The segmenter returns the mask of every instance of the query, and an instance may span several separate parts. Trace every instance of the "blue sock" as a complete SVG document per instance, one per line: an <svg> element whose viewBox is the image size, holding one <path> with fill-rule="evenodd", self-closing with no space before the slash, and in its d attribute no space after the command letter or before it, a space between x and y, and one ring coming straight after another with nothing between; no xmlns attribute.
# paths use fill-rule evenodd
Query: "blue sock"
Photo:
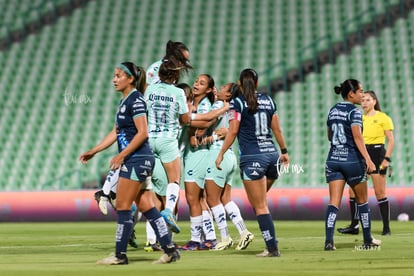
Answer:
<svg viewBox="0 0 414 276"><path fill-rule="evenodd" d="M363 238L365 243L369 243L372 241L371 230L371 218L370 209L368 205L368 202L362 204L358 204L358 210L363 232Z"/></svg>
<svg viewBox="0 0 414 276"><path fill-rule="evenodd" d="M125 210L127 211L118 211L118 221L116 233L116 256L117 256L122 253L122 254L126 254L127 250L128 242L132 233L133 227L133 223L132 218L131 211Z"/></svg>
<svg viewBox="0 0 414 276"><path fill-rule="evenodd" d="M332 205L328 205L328 207L326 211L325 224L325 229L326 241L330 241L333 242L334 231L335 227L338 210L338 208Z"/></svg>
<svg viewBox="0 0 414 276"><path fill-rule="evenodd" d="M268 250L270 252L274 251L278 249L274 226L272 218L273 217L269 214L262 214L264 215L259 215L257 216L257 220L259 224L260 229Z"/></svg>
<svg viewBox="0 0 414 276"><path fill-rule="evenodd" d="M155 207L151 209L143 213L143 214L147 219L153 228L159 242L162 248L167 252L171 245L172 244L168 229L168 227L163 217L161 216L159 211L155 208Z"/></svg>

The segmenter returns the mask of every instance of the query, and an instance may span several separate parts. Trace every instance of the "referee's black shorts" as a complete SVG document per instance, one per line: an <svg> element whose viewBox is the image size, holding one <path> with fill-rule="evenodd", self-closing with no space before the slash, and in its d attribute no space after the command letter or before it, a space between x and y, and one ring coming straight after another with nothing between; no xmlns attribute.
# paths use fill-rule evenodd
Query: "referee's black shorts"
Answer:
<svg viewBox="0 0 414 276"><path fill-rule="evenodd" d="M376 166L376 170L368 174L377 174L386 175L387 169L388 168L382 169L380 171L380 166L382 162L384 159L386 151L384 145L385 144L368 144L370 145L366 145L366 148L370 157L372 161L375 165Z"/></svg>

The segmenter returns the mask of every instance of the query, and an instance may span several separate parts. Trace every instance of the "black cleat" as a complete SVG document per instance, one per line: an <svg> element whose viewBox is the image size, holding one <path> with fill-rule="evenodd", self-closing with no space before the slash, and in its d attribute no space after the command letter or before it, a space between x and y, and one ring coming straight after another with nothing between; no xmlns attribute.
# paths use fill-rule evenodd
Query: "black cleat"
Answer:
<svg viewBox="0 0 414 276"><path fill-rule="evenodd" d="M170 245L163 248L165 253L162 255L160 259L152 263L155 264L165 264L175 262L180 259L180 254L178 250L176 248L174 244L170 244Z"/></svg>
<svg viewBox="0 0 414 276"><path fill-rule="evenodd" d="M262 253L256 254L256 257L279 257L281 256L280 251L276 248L275 250L271 251L270 251L267 249L265 249Z"/></svg>
<svg viewBox="0 0 414 276"><path fill-rule="evenodd" d="M336 246L335 248L334 243L333 241L326 241L325 243L324 250L327 251L332 251L336 250Z"/></svg>
<svg viewBox="0 0 414 276"><path fill-rule="evenodd" d="M345 228L338 228L337 231L342 234L350 234L355 235L359 234L359 225L353 226L351 225Z"/></svg>
<svg viewBox="0 0 414 276"><path fill-rule="evenodd" d="M381 235L386 236L390 236L391 235L391 231L390 228L383 228L383 230L381 234Z"/></svg>

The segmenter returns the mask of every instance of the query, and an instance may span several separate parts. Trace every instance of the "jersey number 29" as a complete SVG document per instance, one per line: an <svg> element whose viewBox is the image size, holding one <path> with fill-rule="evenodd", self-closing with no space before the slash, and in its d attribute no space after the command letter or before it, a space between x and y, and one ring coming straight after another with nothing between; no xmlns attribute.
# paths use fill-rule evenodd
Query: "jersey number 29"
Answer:
<svg viewBox="0 0 414 276"><path fill-rule="evenodd" d="M338 124L334 123L331 127L332 133L332 144L336 146L337 145L345 144L347 140L345 133L343 124L339 123Z"/></svg>

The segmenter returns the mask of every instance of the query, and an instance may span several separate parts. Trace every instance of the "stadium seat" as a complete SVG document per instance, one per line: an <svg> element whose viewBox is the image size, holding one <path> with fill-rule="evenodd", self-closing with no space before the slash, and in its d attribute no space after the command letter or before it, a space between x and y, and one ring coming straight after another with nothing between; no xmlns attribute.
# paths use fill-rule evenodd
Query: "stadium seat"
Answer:
<svg viewBox="0 0 414 276"><path fill-rule="evenodd" d="M12 158L2 161L2 167L11 168L0 181L0 188L7 190L39 190L49 181L48 188L77 188L78 177L72 175L56 184L52 181L74 170L80 169L83 181L93 180L106 171L108 155L99 155L86 166L79 166L78 155L94 145L113 127L116 108L120 95L113 90L112 83L113 68L121 61L132 60L145 68L164 55L166 40L181 40L189 46L194 70L180 80L191 84L199 73L211 73L218 85L237 80L241 68L254 67L260 72L260 82L265 83L280 75L281 68L273 69L269 78L262 72L284 59L289 70L297 68L299 49L307 46L322 35L331 34L333 41L341 41L343 37L342 23L373 6L376 14L384 13L388 4L399 5L399 0L382 1L366 0L339 1L335 4L328 0L303 1L295 0L289 2L266 0L257 2L224 0L206 1L181 0L177 2L156 0L135 5L133 0L110 0L105 1L90 1L81 9L76 9L68 17L62 17L0 53L0 108L7 111L0 119L1 124L11 128L0 135L2 157L6 152ZM408 111L414 103L412 97L414 53L413 37L414 15L412 11L407 16L355 48L347 55L338 55L336 63L324 66L319 74L312 73L306 77L304 83L292 84L290 93L280 93L275 96L283 128L293 163L303 166L304 172L299 174L289 173L278 180L278 185L292 187L324 185L323 166L328 146L325 122L328 108L339 99L333 92L333 87L351 75L361 79L366 87L378 91L384 110L392 116L396 125L395 135L398 139L393 159L395 168L404 168L404 164L413 153L402 144L411 142L413 121ZM13 30L21 29L24 20L36 20L36 12L32 11L27 19L18 16L30 8L30 3L12 3L0 11L2 22L14 22ZM389 180L390 185L405 185L414 175L414 170L405 169L403 173L397 173ZM14 168L24 164L32 168L22 177ZM41 14L49 12L52 5L50 1L39 10ZM86 104L80 102L81 95L88 95L92 101ZM365 13L361 18L361 24L370 22L371 16ZM65 102L65 91L74 97L71 103ZM58 6L69 1L60 0L53 3ZM163 20L153 20L154 13ZM238 175L235 186L241 187ZM320 50L326 50L327 44L322 44ZM355 30L356 21L348 31Z"/></svg>

